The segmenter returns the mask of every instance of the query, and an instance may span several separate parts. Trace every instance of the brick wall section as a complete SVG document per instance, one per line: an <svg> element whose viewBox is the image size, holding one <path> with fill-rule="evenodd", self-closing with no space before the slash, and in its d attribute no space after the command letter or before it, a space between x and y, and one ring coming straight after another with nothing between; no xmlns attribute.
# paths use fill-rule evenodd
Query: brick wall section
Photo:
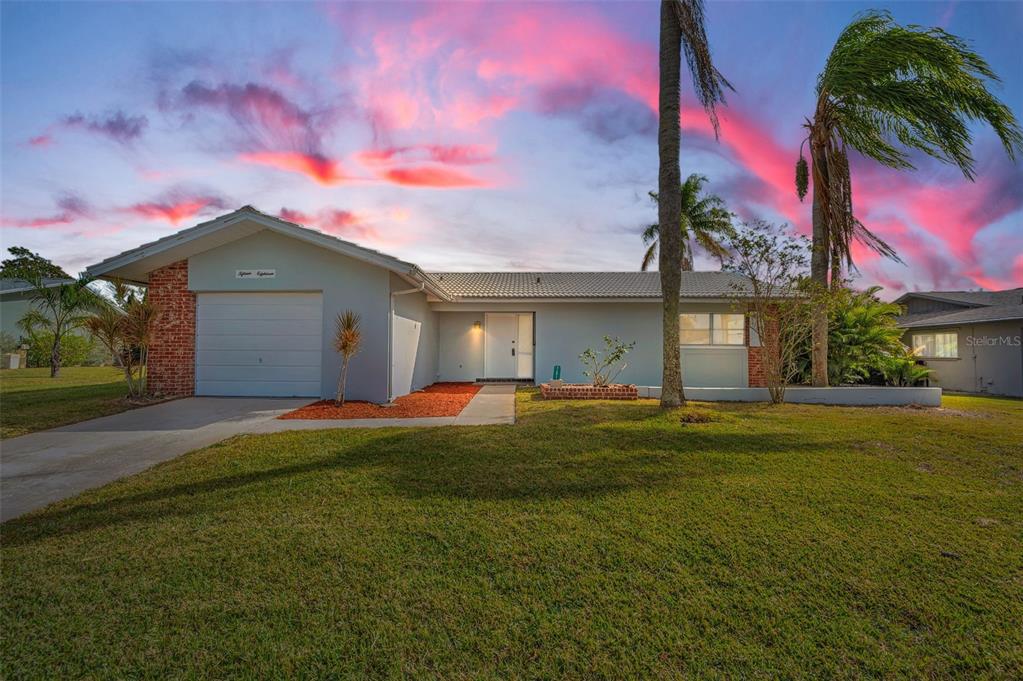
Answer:
<svg viewBox="0 0 1023 681"><path fill-rule="evenodd" d="M151 299L159 308L154 337L149 350L148 367L149 372L148 389L151 395L166 396L186 396L194 394L195 380L195 341L196 307L195 294L188 290L188 262L184 260L166 266L150 273L148 292Z"/></svg>
<svg viewBox="0 0 1023 681"><path fill-rule="evenodd" d="M767 387L766 376L763 363L763 345L766 341L761 338L761 347L754 347L750 346L750 325L748 317L747 320L745 334L745 340L748 350L748 383L749 387ZM777 326L773 325L769 325L768 332L777 331Z"/></svg>
<svg viewBox="0 0 1023 681"><path fill-rule="evenodd" d="M545 382L541 387L541 393L544 399L578 399L601 400L636 400L638 396L638 390L636 386L619 384L599 387L588 384L564 384L560 386L554 386Z"/></svg>

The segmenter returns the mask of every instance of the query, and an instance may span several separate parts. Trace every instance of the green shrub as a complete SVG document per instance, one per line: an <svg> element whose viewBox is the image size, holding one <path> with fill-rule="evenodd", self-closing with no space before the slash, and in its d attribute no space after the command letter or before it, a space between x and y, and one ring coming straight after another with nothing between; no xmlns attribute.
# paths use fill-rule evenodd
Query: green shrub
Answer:
<svg viewBox="0 0 1023 681"><path fill-rule="evenodd" d="M77 366L102 362L101 357L97 352L97 345L93 338L87 334L68 333L64 336L61 346L61 366ZM49 367L53 341L53 333L40 331L30 340L27 361L29 367Z"/></svg>

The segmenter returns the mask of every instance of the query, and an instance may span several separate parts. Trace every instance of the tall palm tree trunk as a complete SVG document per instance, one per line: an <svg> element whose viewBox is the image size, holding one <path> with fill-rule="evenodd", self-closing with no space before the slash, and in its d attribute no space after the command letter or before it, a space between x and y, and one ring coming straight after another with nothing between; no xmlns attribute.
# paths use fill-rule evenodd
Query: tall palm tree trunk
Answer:
<svg viewBox="0 0 1023 681"><path fill-rule="evenodd" d="M829 261L831 252L821 195L828 180L827 168L823 156L811 141L811 152L813 163L812 234L811 279L818 291L825 291L828 286ZM813 305L811 362L812 385L816 387L828 387L828 315L826 306Z"/></svg>
<svg viewBox="0 0 1023 681"><path fill-rule="evenodd" d="M59 332L54 334L54 339L51 351L50 364L50 377L53 378L59 377L61 365L61 336Z"/></svg>
<svg viewBox="0 0 1023 681"><path fill-rule="evenodd" d="M664 0L661 4L660 23L660 71L658 148L659 152L658 221L661 226L679 226L681 217L680 113L681 31L678 16L672 3ZM659 248L659 268L663 301L663 361L661 407L676 407L684 404L679 341L679 309L682 247L680 230L672 228L661 229Z"/></svg>

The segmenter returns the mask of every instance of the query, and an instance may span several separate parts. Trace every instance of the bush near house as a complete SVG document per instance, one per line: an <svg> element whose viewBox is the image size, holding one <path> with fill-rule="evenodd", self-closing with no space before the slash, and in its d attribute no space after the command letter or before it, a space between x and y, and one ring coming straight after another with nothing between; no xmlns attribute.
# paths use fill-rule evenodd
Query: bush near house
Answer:
<svg viewBox="0 0 1023 681"><path fill-rule="evenodd" d="M97 365L109 359L91 335L82 333L67 333L61 341L61 365L65 367L72 366ZM29 367L39 367L50 366L52 349L54 340L52 332L44 331L35 332L34 337L28 340L27 362Z"/></svg>

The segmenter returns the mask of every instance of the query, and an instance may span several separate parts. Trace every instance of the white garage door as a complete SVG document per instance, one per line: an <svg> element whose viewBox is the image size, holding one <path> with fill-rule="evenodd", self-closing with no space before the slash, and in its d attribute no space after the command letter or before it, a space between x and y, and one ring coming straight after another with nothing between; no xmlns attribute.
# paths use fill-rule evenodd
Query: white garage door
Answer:
<svg viewBox="0 0 1023 681"><path fill-rule="evenodd" d="M322 337L322 298L320 293L199 293L196 299L196 394L212 396L319 396L321 383Z"/></svg>

